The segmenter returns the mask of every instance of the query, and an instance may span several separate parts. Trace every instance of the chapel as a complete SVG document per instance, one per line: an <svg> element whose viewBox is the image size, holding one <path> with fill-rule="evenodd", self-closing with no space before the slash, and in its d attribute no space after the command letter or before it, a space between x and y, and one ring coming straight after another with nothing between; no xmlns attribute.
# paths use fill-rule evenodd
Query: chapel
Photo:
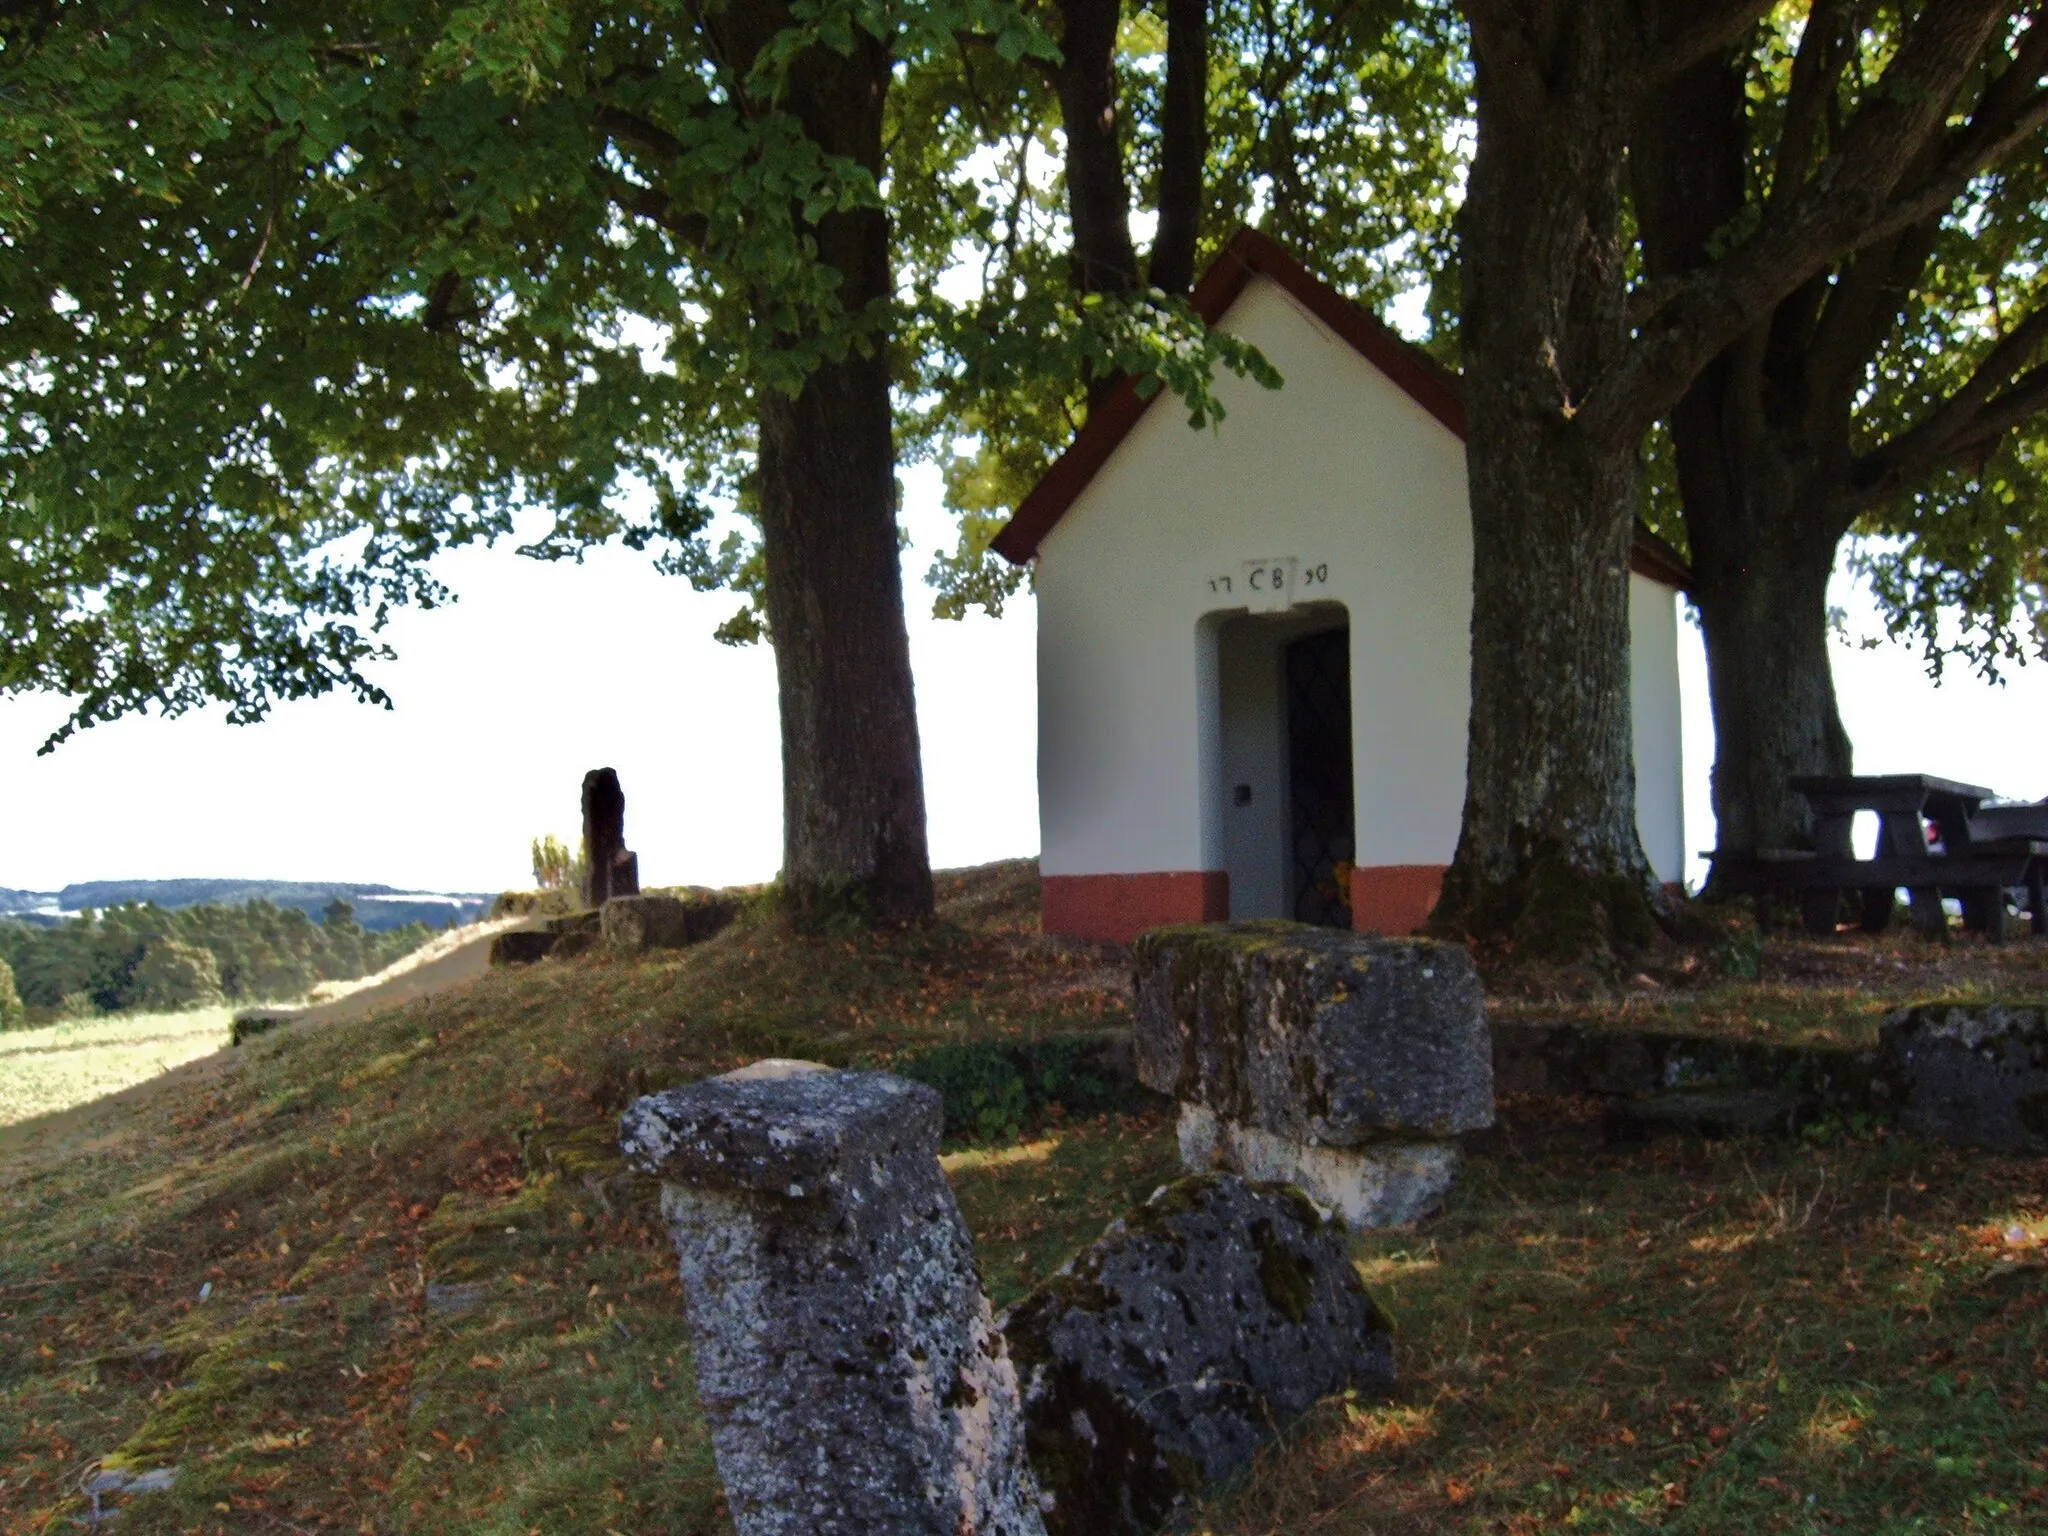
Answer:
<svg viewBox="0 0 2048 1536"><path fill-rule="evenodd" d="M1200 280L1191 301L1209 323L1252 341L1285 379L1277 391L1232 375L1218 380L1223 420L1195 429L1170 394L1143 400L1127 381L1110 392L993 543L1007 560L1036 563L1042 918L1047 933L1122 941L1163 923L1279 916L1391 934L1413 931L1431 910L1459 835L1467 732L1472 539L1464 456L1465 424L1456 377L1315 276L1272 238L1242 229ZM1677 600L1688 574L1673 550L1641 530L1630 561L1631 686L1639 834L1657 877L1671 883L1683 876Z"/></svg>

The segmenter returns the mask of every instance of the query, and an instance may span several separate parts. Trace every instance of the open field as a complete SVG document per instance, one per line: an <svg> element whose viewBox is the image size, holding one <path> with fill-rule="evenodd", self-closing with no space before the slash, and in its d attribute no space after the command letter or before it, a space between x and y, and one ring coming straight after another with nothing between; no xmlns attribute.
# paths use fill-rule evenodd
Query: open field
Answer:
<svg viewBox="0 0 2048 1536"><path fill-rule="evenodd" d="M0 1127L61 1110L128 1088L226 1046L233 1009L226 1005L167 1014L140 1014L70 1021L34 1029L0 1032Z"/></svg>
<svg viewBox="0 0 2048 1536"><path fill-rule="evenodd" d="M284 1029L112 1101L0 1130L0 1530L56 1531L89 1517L76 1488L94 1465L177 1466L175 1488L128 1504L123 1531L725 1532L718 1486L694 1403L673 1267L643 1182L624 1175L609 1147L614 1113L635 1093L770 1054L880 1061L937 1044L1083 1034L1127 1018L1126 980L1118 954L1039 941L1028 867L943 878L948 922L923 934L800 940L767 925L742 926L695 950L624 962L597 953L505 973L368 1018ZM2048 1528L2048 1162L1948 1152L1896 1133L1609 1148L1589 1105L1547 1099L1505 1104L1501 1127L1477 1140L1449 1212L1417 1231L1361 1238L1357 1256L1400 1325L1402 1385L1392 1403L1329 1403L1192 1523L1206 1532L1904 1531ZM1174 1170L1171 1126L1146 1112L1048 1119L1015 1144L951 1150L946 1160L998 1305L1015 1298Z"/></svg>

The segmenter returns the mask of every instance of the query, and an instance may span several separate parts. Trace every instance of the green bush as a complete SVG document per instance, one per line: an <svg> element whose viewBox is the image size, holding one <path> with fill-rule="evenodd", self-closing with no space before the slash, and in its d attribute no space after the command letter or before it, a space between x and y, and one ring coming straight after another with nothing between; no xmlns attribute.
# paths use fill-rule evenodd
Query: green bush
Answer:
<svg viewBox="0 0 2048 1536"><path fill-rule="evenodd" d="M1055 1105L1065 1114L1083 1116L1130 1107L1131 1089L1102 1065L1103 1041L1087 1037L1011 1043L973 1042L937 1047L891 1062L890 1071L939 1090L944 1106L944 1132L947 1137L984 1141L1014 1139L1043 1122Z"/></svg>
<svg viewBox="0 0 2048 1536"><path fill-rule="evenodd" d="M128 990L129 1006L142 1011L170 1011L222 1002L223 992L219 969L211 952L168 937L149 942L134 969Z"/></svg>
<svg viewBox="0 0 2048 1536"><path fill-rule="evenodd" d="M0 959L0 1029L19 1028L25 1021L25 1010L16 988L13 971L4 959Z"/></svg>

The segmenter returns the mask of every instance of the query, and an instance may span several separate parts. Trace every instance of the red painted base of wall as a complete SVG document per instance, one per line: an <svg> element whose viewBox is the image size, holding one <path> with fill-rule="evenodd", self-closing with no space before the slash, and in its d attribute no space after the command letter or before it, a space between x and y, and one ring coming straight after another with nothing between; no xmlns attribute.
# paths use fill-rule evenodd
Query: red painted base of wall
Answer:
<svg viewBox="0 0 2048 1536"><path fill-rule="evenodd" d="M1407 935L1421 928L1435 905L1448 866L1426 865L1354 867L1351 877L1351 898L1353 926L1356 931L1396 936Z"/></svg>
<svg viewBox="0 0 2048 1536"><path fill-rule="evenodd" d="M1126 943L1148 929L1176 923L1225 921L1229 915L1228 874L1222 871L1175 871L1128 874L1046 876L1042 883L1042 927L1047 934Z"/></svg>

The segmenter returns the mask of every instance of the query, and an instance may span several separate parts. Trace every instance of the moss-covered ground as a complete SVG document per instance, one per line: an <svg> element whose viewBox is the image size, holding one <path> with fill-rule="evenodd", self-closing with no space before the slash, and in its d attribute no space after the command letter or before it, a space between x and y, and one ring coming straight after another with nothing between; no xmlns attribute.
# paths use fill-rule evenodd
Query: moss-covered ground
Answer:
<svg viewBox="0 0 2048 1536"><path fill-rule="evenodd" d="M611 1117L632 1094L771 1054L882 1062L944 1043L1086 1035L1128 1017L1122 958L1039 940L1028 866L942 877L945 921L922 934L808 940L753 922L692 951L627 961L595 953L486 977L466 989L356 1022L278 1031L110 1100L0 1130L0 1530L90 1529L81 1483L94 1468L177 1466L174 1490L129 1501L121 1531L719 1532L727 1529L691 1383L672 1265L643 1187L610 1154ZM1898 1133L1607 1149L1588 1105L1507 1104L1500 1129L1477 1142L1450 1212L1417 1232L1362 1238L1357 1254L1400 1327L1403 1386L1393 1403L1329 1403L1193 1522L1203 1531L1998 1530L2048 1527L2047 1164L1943 1151ZM1021 1294L1172 1172L1172 1128L1154 1113L1036 1117L1017 1141L952 1149L946 1160L999 1305Z"/></svg>

